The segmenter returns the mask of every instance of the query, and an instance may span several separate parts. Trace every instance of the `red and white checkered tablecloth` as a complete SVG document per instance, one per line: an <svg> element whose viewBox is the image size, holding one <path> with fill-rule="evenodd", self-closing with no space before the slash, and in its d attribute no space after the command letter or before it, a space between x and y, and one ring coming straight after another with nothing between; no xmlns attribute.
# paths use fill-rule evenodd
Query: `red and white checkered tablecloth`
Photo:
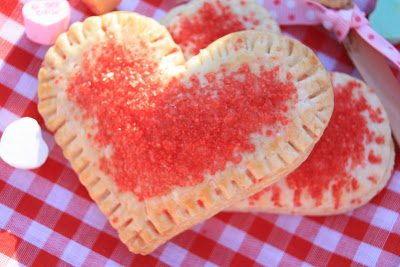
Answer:
<svg viewBox="0 0 400 267"><path fill-rule="evenodd" d="M23 266L132 266L162 266L166 265L201 266L218 266L222 265L247 266L255 265L270 266L311 266L348 266L352 265L385 266L400 266L400 166L398 157L396 171L385 189L367 205L353 212L338 216L322 217L281 216L266 214L222 213L172 239L149 256L135 256L127 250L92 200L63 156L51 133L44 131L44 136L50 148L50 156L44 166L34 171L15 170L0 160L0 266L13 266L19 264ZM44 128L42 120L37 111L36 78L43 56L48 48L32 43L25 37L21 11L22 5L18 0L0 0L0 135L9 123L22 116L29 116L38 120ZM343 48L320 27L299 27L284 27L284 32L302 41L313 49L328 69L358 75ZM123 0L118 9L132 11L158 18L174 5L174 0ZM74 21L83 19L91 13L78 0L70 1L73 7L72 17ZM368 1L359 1L364 3L364 7L368 5Z"/></svg>

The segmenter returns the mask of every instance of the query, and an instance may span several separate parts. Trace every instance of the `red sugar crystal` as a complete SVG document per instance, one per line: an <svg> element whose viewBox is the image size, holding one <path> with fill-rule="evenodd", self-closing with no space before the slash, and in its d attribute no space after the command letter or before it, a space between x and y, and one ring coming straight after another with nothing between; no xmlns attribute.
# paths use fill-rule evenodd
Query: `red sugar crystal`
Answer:
<svg viewBox="0 0 400 267"><path fill-rule="evenodd" d="M374 176L370 176L369 175L368 180L372 182L370 183L377 184L377 178Z"/></svg>
<svg viewBox="0 0 400 267"><path fill-rule="evenodd" d="M384 144L385 140L384 136L378 136L377 138L376 136L375 142L378 144Z"/></svg>
<svg viewBox="0 0 400 267"><path fill-rule="evenodd" d="M382 160L381 156L377 155L375 155L373 151L370 151L368 157L369 162L373 164L379 164L383 161Z"/></svg>

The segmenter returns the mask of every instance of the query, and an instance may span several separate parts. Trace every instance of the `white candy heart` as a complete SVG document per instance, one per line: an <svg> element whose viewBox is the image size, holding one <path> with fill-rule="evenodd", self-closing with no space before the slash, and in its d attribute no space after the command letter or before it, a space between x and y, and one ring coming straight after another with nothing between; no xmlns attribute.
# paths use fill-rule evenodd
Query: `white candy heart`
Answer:
<svg viewBox="0 0 400 267"><path fill-rule="evenodd" d="M28 117L24 117L8 125L3 134L0 141L0 156L5 162L14 167L20 169L34 169L40 167L46 160L48 156L48 147L42 137L41 129L36 120Z"/></svg>

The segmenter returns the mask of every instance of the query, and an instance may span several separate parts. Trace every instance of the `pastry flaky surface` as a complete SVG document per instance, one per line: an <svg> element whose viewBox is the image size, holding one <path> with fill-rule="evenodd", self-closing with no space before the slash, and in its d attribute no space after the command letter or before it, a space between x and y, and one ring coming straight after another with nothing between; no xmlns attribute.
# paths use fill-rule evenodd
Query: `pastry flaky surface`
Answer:
<svg viewBox="0 0 400 267"><path fill-rule="evenodd" d="M133 253L147 254L172 237L224 209L236 202L257 192L278 180L303 162L325 129L333 109L333 93L328 74L313 52L298 41L263 31L245 31L232 34L218 40L185 63L182 53L164 26L151 19L132 12L116 12L89 18L82 23L75 23L48 51L39 74L39 110L49 130L53 131L57 142L91 196L119 234L120 238ZM254 106L267 108L263 114L254 113ZM241 123L254 127L255 131L247 133ZM263 94L253 100L251 96L261 92L269 96L263 100ZM226 149L233 144L242 144L243 148ZM253 116L259 116L260 122L254 122ZM254 101L243 107L243 102ZM215 166L213 170L207 169L209 165ZM223 99L227 104L221 108ZM222 160L223 165L214 165Z"/></svg>
<svg viewBox="0 0 400 267"><path fill-rule="evenodd" d="M312 152L309 158L297 169L286 178L279 181L271 187L266 189L234 206L231 210L310 215L332 215L352 210L365 204L379 192L387 183L392 173L395 153L388 119L381 103L373 91L363 82L345 74L339 73L332 73L335 95L335 106L332 118L323 136ZM295 184L292 179L314 181L304 184ZM332 151L324 151L332 148ZM360 123L363 119L365 123Z"/></svg>
<svg viewBox="0 0 400 267"><path fill-rule="evenodd" d="M268 11L255 0L196 0L176 7L170 10L161 21L161 24L165 25L171 34L176 43L182 48L185 58L188 59L197 54L199 50L205 48L208 44L225 35L234 32L244 30L267 30L276 33L280 33L280 29L278 24L271 16Z"/></svg>

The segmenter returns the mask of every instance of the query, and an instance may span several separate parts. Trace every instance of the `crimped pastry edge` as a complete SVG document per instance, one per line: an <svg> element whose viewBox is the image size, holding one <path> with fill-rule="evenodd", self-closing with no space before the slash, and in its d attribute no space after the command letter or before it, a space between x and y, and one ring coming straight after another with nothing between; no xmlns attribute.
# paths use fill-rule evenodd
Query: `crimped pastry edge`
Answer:
<svg viewBox="0 0 400 267"><path fill-rule="evenodd" d="M247 199L232 206L227 210L239 212L260 212L280 214L302 215L311 216L327 216L340 214L354 210L366 204L376 195L381 191L388 182L393 171L395 154L395 149L393 140L391 136L391 132L388 118L383 106L380 102L378 98L364 82L343 73L333 72L332 74L333 84L345 84L350 81L355 81L360 82L364 97L370 102L373 102L382 109L383 113L382 115L385 119L383 126L382 125L378 126L385 131L384 136L387 141L385 144L379 145L378 155L383 155L381 169L377 184L370 185L369 190L364 190L357 193L354 197L361 200L360 202L350 203L351 199L346 199L346 204L337 209L330 206L322 205L318 207L308 208L296 208L284 206L285 207L277 207L268 199L262 197L253 205L249 204ZM366 171L364 179L367 180L370 173ZM277 184L283 183L284 179ZM283 190L280 194L284 194Z"/></svg>
<svg viewBox="0 0 400 267"><path fill-rule="evenodd" d="M102 31L102 24L112 21L119 23L124 21L123 17L135 17L126 19L146 22L157 28L152 20L133 13L123 12L115 12L99 17L93 17L86 20L81 24L74 24L69 31L59 37L54 47L50 49L39 75L39 111L43 117L48 128L55 132L56 141L63 149L64 154L95 201L117 231L121 239L133 253L147 254L172 237L197 223L206 219L234 203L259 191L288 173L303 161L323 132L332 112L333 102L333 94L328 75L322 65L311 50L300 43L288 38L260 31L242 32L229 35L213 43L199 55L186 64L188 68L198 60L204 60L205 55L211 53L215 60L231 38L247 36L246 48L260 49L279 58L285 57L285 64L293 71L297 86L301 87L304 95L313 97L314 101L307 109L301 110L302 115L298 122L288 132L288 139L294 143L278 142L277 150L268 154L270 163L285 160L287 148L295 143L301 154L289 163L282 162L275 164L278 168L274 173L262 175L265 169L259 170L257 182L250 177L228 169L225 174L192 187L178 188L167 195L150 199L140 203L135 200L132 193L121 193L111 178L101 174L86 152L89 148L85 144L84 135L80 132L76 135L76 129L70 125L71 118L57 111L64 103L57 103L57 95L61 93L59 88L51 85L51 81L55 78L53 71L61 67L70 53L80 53L74 45L84 44L86 38L90 38ZM173 57L177 67L182 63L180 50L178 49L169 57ZM166 30L161 26L156 31L166 31L161 34L172 40ZM264 44L264 48L256 44ZM199 205L199 199L203 204Z"/></svg>

